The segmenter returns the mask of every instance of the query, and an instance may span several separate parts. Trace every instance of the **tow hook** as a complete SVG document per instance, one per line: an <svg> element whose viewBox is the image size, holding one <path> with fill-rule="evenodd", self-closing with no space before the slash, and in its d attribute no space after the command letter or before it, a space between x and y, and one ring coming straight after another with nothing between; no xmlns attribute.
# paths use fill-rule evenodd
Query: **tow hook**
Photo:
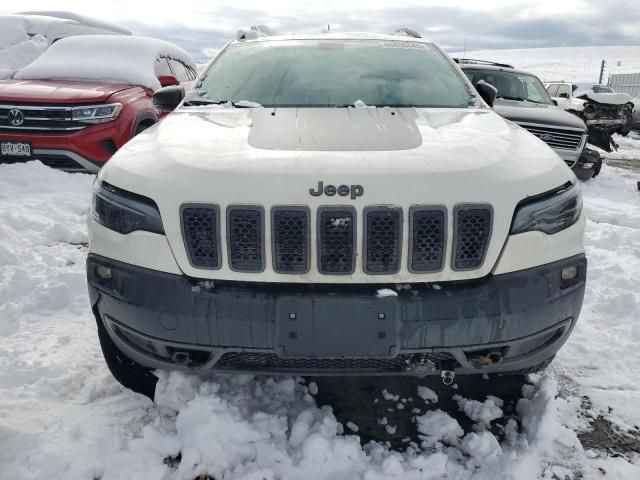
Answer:
<svg viewBox="0 0 640 480"><path fill-rule="evenodd" d="M455 371L444 370L442 372L441 370L441 375L442 381L444 385L449 386L454 382L455 376Z"/></svg>

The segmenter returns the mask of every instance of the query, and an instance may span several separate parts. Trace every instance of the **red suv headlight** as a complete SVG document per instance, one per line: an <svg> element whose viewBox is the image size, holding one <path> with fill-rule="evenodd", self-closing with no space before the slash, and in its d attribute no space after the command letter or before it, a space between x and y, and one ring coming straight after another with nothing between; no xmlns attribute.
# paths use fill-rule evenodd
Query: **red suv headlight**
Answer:
<svg viewBox="0 0 640 480"><path fill-rule="evenodd" d="M117 118L123 106L119 103L108 104L90 105L75 107L72 108L72 120L85 123L102 123L111 121Z"/></svg>

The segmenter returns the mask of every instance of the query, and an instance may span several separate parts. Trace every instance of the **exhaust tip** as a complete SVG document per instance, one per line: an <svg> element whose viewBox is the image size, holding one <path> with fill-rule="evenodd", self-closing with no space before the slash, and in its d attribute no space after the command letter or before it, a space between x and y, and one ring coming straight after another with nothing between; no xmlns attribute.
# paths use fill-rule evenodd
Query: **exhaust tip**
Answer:
<svg viewBox="0 0 640 480"><path fill-rule="evenodd" d="M179 351L175 351L172 355L172 361L176 364L181 366L185 366L189 364L190 360L190 356L188 352Z"/></svg>

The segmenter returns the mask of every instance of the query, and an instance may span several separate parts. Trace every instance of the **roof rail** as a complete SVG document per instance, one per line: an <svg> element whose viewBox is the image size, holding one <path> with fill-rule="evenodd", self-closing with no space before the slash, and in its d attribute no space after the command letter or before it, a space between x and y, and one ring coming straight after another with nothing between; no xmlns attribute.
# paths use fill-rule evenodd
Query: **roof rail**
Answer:
<svg viewBox="0 0 640 480"><path fill-rule="evenodd" d="M247 29L245 28L238 30L236 36L236 40L252 40L261 37L273 36L277 34L269 27L264 25L253 25Z"/></svg>
<svg viewBox="0 0 640 480"><path fill-rule="evenodd" d="M403 27L398 29L394 32L394 35L405 36L416 38L422 38L422 36L415 30L411 28L407 27Z"/></svg>
<svg viewBox="0 0 640 480"><path fill-rule="evenodd" d="M453 58L454 61L459 64L465 64L488 65L501 67L515 69L515 67L509 64L495 62L484 60L465 58Z"/></svg>

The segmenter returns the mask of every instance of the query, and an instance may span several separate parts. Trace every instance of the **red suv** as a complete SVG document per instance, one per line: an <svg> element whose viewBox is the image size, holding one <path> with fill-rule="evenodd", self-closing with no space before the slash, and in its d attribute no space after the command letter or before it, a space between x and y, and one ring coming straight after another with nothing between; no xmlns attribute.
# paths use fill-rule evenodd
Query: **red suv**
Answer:
<svg viewBox="0 0 640 480"><path fill-rule="evenodd" d="M109 36L77 36L58 41L32 63L15 74L13 79L0 81L0 163L22 162L36 159L52 167L68 171L97 171L123 145L132 137L154 124L166 113L154 106L152 99L153 92L162 86L181 84L188 86L196 79L195 64L189 55L181 49L167 42L149 38Z"/></svg>

